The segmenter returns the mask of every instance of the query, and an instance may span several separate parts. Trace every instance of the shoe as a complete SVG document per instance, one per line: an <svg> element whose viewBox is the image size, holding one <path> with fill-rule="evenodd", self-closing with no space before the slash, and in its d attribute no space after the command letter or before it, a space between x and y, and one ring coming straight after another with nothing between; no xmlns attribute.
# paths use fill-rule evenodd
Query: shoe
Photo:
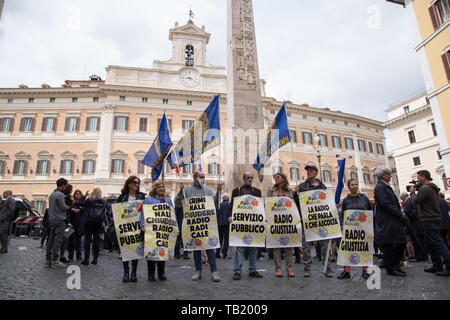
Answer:
<svg viewBox="0 0 450 320"><path fill-rule="evenodd" d="M86 260L86 259L82 261L81 264L84 265L89 265L89 260Z"/></svg>
<svg viewBox="0 0 450 320"><path fill-rule="evenodd" d="M304 277L311 277L311 272L309 268L305 268L304 271Z"/></svg>
<svg viewBox="0 0 450 320"><path fill-rule="evenodd" d="M333 278L333 272L329 271L325 273L325 277L328 278Z"/></svg>
<svg viewBox="0 0 450 320"><path fill-rule="evenodd" d="M379 264L379 268L382 269L386 268L386 264L385 266L384 262L382 262Z"/></svg>
<svg viewBox="0 0 450 320"><path fill-rule="evenodd" d="M166 278L165 274L160 274L162 275L158 275L158 279L162 281L166 281L167 280L167 276Z"/></svg>
<svg viewBox="0 0 450 320"><path fill-rule="evenodd" d="M69 264L70 263L74 262L74 259L70 258L68 260Z"/></svg>
<svg viewBox="0 0 450 320"><path fill-rule="evenodd" d="M435 273L444 271L443 270L443 268L437 268L434 266L424 269L424 272L431 273Z"/></svg>
<svg viewBox="0 0 450 320"><path fill-rule="evenodd" d="M148 280L153 282L156 281L154 274L153 275L149 274L148 276Z"/></svg>
<svg viewBox="0 0 450 320"><path fill-rule="evenodd" d="M406 277L406 273L402 273L397 270L392 270L394 271L388 271L387 273L388 275L397 276Z"/></svg>
<svg viewBox="0 0 450 320"><path fill-rule="evenodd" d="M189 260L191 258L188 256L183 256L184 261L185 260Z"/></svg>
<svg viewBox="0 0 450 320"><path fill-rule="evenodd" d="M263 261L263 257L259 257L258 259L257 257L257 261Z"/></svg>
<svg viewBox="0 0 450 320"><path fill-rule="evenodd" d="M201 271L197 271L195 275L192 277L192 281L199 281L201 278Z"/></svg>
<svg viewBox="0 0 450 320"><path fill-rule="evenodd" d="M131 275L130 278L130 282L137 282L137 274L136 276L137 271L136 269L132 269Z"/></svg>
<svg viewBox="0 0 450 320"><path fill-rule="evenodd" d="M125 268L127 269L124 269L124 273L123 280L124 283L128 283L129 281L129 268Z"/></svg>
<svg viewBox="0 0 450 320"><path fill-rule="evenodd" d="M344 271L336 278L341 280L344 279L351 279L351 274L348 272Z"/></svg>
<svg viewBox="0 0 450 320"><path fill-rule="evenodd" d="M406 275L407 273L407 272L403 270L403 269L399 267L399 268L396 269L396 271L399 271L397 272L402 273Z"/></svg>
<svg viewBox="0 0 450 320"><path fill-rule="evenodd" d="M236 272L236 274L235 272L232 278L234 280L240 280L241 278L241 274Z"/></svg>
<svg viewBox="0 0 450 320"><path fill-rule="evenodd" d="M227 255L223 255L222 257L224 260L227 259Z"/></svg>
<svg viewBox="0 0 450 320"><path fill-rule="evenodd" d="M181 258L181 256L180 255L176 255L175 258L176 260L177 258L177 260Z"/></svg>
<svg viewBox="0 0 450 320"><path fill-rule="evenodd" d="M300 264L301 263L299 258L296 258L295 261L296 264Z"/></svg>
<svg viewBox="0 0 450 320"><path fill-rule="evenodd" d="M44 267L49 268L53 267L52 266L52 261L50 260L45 260Z"/></svg>
<svg viewBox="0 0 450 320"><path fill-rule="evenodd" d="M363 271L361 276L366 280L370 278L370 274L366 271Z"/></svg>
<svg viewBox="0 0 450 320"><path fill-rule="evenodd" d="M442 271L436 272L436 275L440 276L449 277L450 275L450 268L448 268L444 271Z"/></svg>
<svg viewBox="0 0 450 320"><path fill-rule="evenodd" d="M283 277L283 273L280 271L278 272L276 272L276 276L279 277Z"/></svg>
<svg viewBox="0 0 450 320"><path fill-rule="evenodd" d="M254 278L263 278L263 275L256 271L255 272L251 272L249 273L249 277Z"/></svg>
<svg viewBox="0 0 450 320"><path fill-rule="evenodd" d="M330 262L336 262L336 258L330 258Z"/></svg>
<svg viewBox="0 0 450 320"><path fill-rule="evenodd" d="M4 254L8 252L9 251L5 248L1 248L3 249L0 249L0 254Z"/></svg>
<svg viewBox="0 0 450 320"><path fill-rule="evenodd" d="M291 278L295 277L295 273L291 271L288 272L288 277L292 277Z"/></svg>
<svg viewBox="0 0 450 320"><path fill-rule="evenodd" d="M220 259L221 257L220 253L216 254L216 259Z"/></svg>
<svg viewBox="0 0 450 320"><path fill-rule="evenodd" d="M94 265L97 265L97 259L93 259L91 263Z"/></svg>
<svg viewBox="0 0 450 320"><path fill-rule="evenodd" d="M221 280L217 272L212 272L212 278L213 282L220 282Z"/></svg>
<svg viewBox="0 0 450 320"><path fill-rule="evenodd" d="M65 257L61 257L60 260L60 262L64 263L68 263L69 262Z"/></svg>
<svg viewBox="0 0 450 320"><path fill-rule="evenodd" d="M60 262L60 261L57 260L52 262L52 267L56 267L65 268L68 266L65 264Z"/></svg>

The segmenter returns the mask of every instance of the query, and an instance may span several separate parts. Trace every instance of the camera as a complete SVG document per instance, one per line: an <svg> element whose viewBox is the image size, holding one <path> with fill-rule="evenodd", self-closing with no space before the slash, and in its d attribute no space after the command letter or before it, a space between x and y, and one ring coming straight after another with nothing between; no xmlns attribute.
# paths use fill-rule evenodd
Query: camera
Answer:
<svg viewBox="0 0 450 320"><path fill-rule="evenodd" d="M418 191L419 191L419 190L421 186L421 185L418 181L414 180L411 181L409 183L413 185L410 185L406 186L407 193L408 192L410 192L411 187L414 186L415 190Z"/></svg>

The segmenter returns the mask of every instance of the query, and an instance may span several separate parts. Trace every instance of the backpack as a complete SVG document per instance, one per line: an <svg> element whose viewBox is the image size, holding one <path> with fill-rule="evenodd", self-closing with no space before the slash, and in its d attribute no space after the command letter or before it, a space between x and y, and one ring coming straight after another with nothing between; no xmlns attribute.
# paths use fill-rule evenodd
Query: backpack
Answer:
<svg viewBox="0 0 450 320"><path fill-rule="evenodd" d="M99 202L95 201L93 205L94 206L90 206L87 218L87 222L90 223L99 223L103 222L105 211L105 205L101 202Z"/></svg>

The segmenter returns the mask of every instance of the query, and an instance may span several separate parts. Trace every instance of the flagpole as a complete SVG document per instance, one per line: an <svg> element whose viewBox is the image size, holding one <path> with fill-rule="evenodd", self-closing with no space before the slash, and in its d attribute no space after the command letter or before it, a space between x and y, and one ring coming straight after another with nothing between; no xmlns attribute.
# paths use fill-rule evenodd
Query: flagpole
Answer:
<svg viewBox="0 0 450 320"><path fill-rule="evenodd" d="M220 140L219 149L219 161L217 169L218 169L219 173L219 178L218 185L222 184L221 183L221 148L222 140L221 133L219 130L219 142ZM219 98L218 100L219 118L219 126L220 124L220 93L218 94ZM220 206L221 195L221 191L219 191L219 198L218 200Z"/></svg>
<svg viewBox="0 0 450 320"><path fill-rule="evenodd" d="M180 182L180 187L182 183L182 181L181 174L179 164L177 153L177 151L175 147L173 151L173 152L175 156L175 160L177 165L177 168ZM186 197L185 190L183 187L183 193L186 206L187 206L187 202Z"/></svg>
<svg viewBox="0 0 450 320"><path fill-rule="evenodd" d="M293 144L293 139L291 136L290 143L291 141L291 145L292 161L295 163L294 149ZM287 109L286 101L284 101L285 108L286 120L288 122L287 112L286 108ZM299 184L297 173L297 171L295 175L296 182L296 186L300 185ZM289 124L288 126L288 131L289 129ZM296 167L295 169L297 169Z"/></svg>

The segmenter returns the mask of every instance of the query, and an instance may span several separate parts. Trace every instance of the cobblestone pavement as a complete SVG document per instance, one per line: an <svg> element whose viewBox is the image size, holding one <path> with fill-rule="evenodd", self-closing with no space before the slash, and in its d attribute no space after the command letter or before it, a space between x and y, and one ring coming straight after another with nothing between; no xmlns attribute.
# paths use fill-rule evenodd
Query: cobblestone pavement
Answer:
<svg viewBox="0 0 450 320"><path fill-rule="evenodd" d="M59 299L68 300L77 299L100 300L146 299L155 300L313 300L323 299L346 300L352 299L375 300L432 300L450 300L450 279L422 272L427 263L409 263L407 268L408 274L407 278L387 276L385 270L381 270L381 289L368 290L365 280L361 278L361 268L352 268L352 280L339 280L335 277L342 271L342 267L333 264L333 269L337 270L334 278L328 279L323 276L321 263L314 259L311 278L303 278L303 264L294 264L295 278L276 278L274 271L274 263L267 256L256 264L265 278L261 279L249 279L248 274L248 261L244 261L242 277L240 281L232 281L233 260L217 259L219 273L223 281L216 283L211 282L209 266L204 264L202 280L194 283L191 278L195 271L193 259L187 260L176 260L166 263L166 273L168 281L147 282L147 267L145 261L140 260L138 270L138 283L122 284L122 264L117 252L102 252L97 265L84 266L77 263L81 270L81 290L69 290L66 284L70 274L66 274L66 269L44 268L44 249L39 249L39 241L26 238L12 238L8 254L0 254L0 299Z"/></svg>

